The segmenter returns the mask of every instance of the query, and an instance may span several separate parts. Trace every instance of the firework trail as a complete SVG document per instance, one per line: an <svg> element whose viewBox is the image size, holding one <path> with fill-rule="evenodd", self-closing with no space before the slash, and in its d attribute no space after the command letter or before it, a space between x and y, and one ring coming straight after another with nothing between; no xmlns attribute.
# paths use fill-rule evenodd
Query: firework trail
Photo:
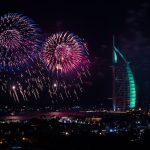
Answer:
<svg viewBox="0 0 150 150"><path fill-rule="evenodd" d="M37 62L39 58L39 55L42 43L42 39L41 32L37 25L34 22L34 21L23 15L14 13L9 13L7 14L6 14L0 18L0 82L2 90L2 91L10 93L10 94L15 100L19 101L19 97L22 96L22 98L26 101L28 96L32 96L32 95L37 99L39 96L39 89L42 89L42 84L39 78L41 74L40 70L36 68L40 67L38 63ZM34 69L34 67L36 63L36 67Z"/></svg>

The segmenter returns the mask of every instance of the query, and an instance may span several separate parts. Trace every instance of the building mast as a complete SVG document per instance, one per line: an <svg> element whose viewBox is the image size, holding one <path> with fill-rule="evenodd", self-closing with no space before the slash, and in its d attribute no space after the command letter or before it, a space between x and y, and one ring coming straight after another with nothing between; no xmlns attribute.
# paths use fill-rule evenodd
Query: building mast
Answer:
<svg viewBox="0 0 150 150"><path fill-rule="evenodd" d="M117 58L115 51L114 47L115 49L115 38L113 34L113 41L112 45L113 43L112 48L113 48L112 55L112 78L113 84L112 82L112 87L113 91L112 89L112 95L113 107L113 111L116 111L116 95L115 90L116 92L116 88L115 81L116 83L115 78L115 63L117 63L117 59L116 56Z"/></svg>

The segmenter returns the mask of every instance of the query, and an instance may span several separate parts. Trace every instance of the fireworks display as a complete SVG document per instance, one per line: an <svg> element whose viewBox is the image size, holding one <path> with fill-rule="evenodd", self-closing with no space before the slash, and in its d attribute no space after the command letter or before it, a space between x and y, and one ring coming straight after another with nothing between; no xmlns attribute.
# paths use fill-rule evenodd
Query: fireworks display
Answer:
<svg viewBox="0 0 150 150"><path fill-rule="evenodd" d="M26 100L30 97L40 98L40 92L44 91L48 91L51 98L57 100L67 98L69 99L74 97L78 98L78 92L82 92L82 87L83 79L86 78L89 73L89 65L88 50L83 41L76 35L72 33L68 32L62 32L54 34L50 36L43 43L42 39L41 32L37 25L32 20L25 16L19 14L13 13L8 13L0 18L0 80L1 88L5 93L9 93L16 101L20 101L20 98Z"/></svg>
<svg viewBox="0 0 150 150"><path fill-rule="evenodd" d="M52 35L47 38L44 44L43 49L41 54L41 58L49 74L51 81L52 85L49 85L49 92L51 96L55 94L55 95L59 95L60 98L63 99L63 95L68 98L73 96L74 97L78 98L78 91L82 92L82 88L83 78L87 77L89 73L88 69L89 67L88 51L87 48L80 38L72 33L68 32L61 32Z"/></svg>
<svg viewBox="0 0 150 150"><path fill-rule="evenodd" d="M58 33L51 35L53 36L48 37L44 45L42 55L42 59L46 65L48 71L50 71L54 76L61 77L69 76L74 74L80 76L80 72L82 72L82 73L87 69L88 59L88 53L86 48L82 42L80 38L72 33L66 32L60 32L62 33Z"/></svg>
<svg viewBox="0 0 150 150"><path fill-rule="evenodd" d="M25 16L19 14L13 13L10 13L6 14L0 18L0 71L12 71L21 70L27 66L34 61L34 60L38 55L38 51L40 47L41 43L41 39L40 30L37 26L32 20Z"/></svg>

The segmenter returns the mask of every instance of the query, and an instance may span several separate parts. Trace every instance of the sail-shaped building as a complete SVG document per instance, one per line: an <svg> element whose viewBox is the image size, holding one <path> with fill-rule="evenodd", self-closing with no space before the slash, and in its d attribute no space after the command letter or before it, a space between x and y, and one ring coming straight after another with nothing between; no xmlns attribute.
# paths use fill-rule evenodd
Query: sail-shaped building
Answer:
<svg viewBox="0 0 150 150"><path fill-rule="evenodd" d="M117 49L115 45L114 40L113 41L113 48L112 59L113 63L112 68L113 81L113 85L112 89L113 89L112 95L113 105L113 111L125 111L130 109L134 109L136 105L136 89L134 77L131 69L130 64L125 58L121 52Z"/></svg>

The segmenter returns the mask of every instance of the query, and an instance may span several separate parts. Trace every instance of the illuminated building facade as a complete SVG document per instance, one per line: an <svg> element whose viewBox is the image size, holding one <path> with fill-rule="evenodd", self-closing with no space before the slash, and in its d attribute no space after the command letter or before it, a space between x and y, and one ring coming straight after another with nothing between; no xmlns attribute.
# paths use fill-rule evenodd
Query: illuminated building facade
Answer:
<svg viewBox="0 0 150 150"><path fill-rule="evenodd" d="M134 109L136 105L136 88L134 78L132 71L130 67L130 63L126 60L122 53L118 50L113 41L113 59L112 57L113 63L112 69L113 77L113 97L112 95L113 103L113 110L116 111L124 111L130 109Z"/></svg>

